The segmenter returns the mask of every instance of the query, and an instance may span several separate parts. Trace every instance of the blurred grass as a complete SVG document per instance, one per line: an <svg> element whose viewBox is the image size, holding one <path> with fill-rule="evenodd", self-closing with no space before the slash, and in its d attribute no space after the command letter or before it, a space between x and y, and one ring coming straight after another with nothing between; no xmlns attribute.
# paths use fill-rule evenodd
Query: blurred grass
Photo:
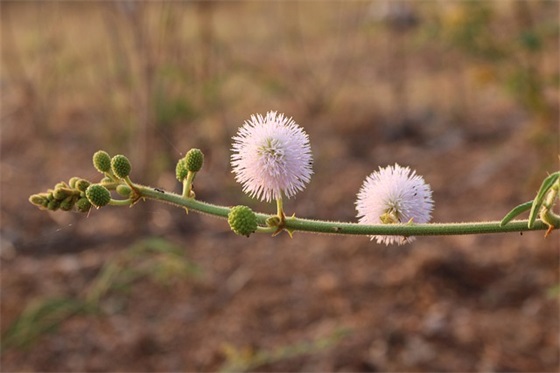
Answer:
<svg viewBox="0 0 560 373"><path fill-rule="evenodd" d="M158 3L126 2L93 4L33 3L4 5L2 80L12 91L23 90L21 97L8 106L8 112L25 106L34 116L35 129L49 133L56 131L65 115L79 112L117 132L96 131L93 140L106 143L111 150L127 142L132 151L155 136L152 152L164 150L166 144L158 143L157 131L175 134L185 125L206 129L193 137L221 139L209 134L227 132L230 120L213 121L208 117L234 114L230 119L236 124L250 113L280 106L301 112L306 117L328 112L340 119L350 120L340 108L341 96L353 91L355 96L366 93L367 101L375 103L382 87L389 87L393 102L378 108L390 115L417 107L425 97L417 97L411 92L419 78L449 71L448 79L466 79L452 98L456 107L474 84L480 81L512 93L511 98L537 114L551 109L555 104L545 97L558 89L558 26L553 2L539 1L531 2L518 1L509 3L487 2L455 2L444 4L429 2L385 2L338 4L322 7L304 3ZM417 62L429 59L447 59L432 72ZM441 90L437 83L422 84L422 96L429 96ZM286 14L282 19L258 19L272 12ZM245 24L231 14L258 21ZM485 70L468 81L473 68ZM376 72L385 69L383 76Z"/></svg>
<svg viewBox="0 0 560 373"><path fill-rule="evenodd" d="M74 297L48 297L29 303L18 318L3 332L1 350L12 348L30 348L43 334L55 332L59 326L70 318L79 315L103 314L101 303L113 294L118 293L121 299L126 298L127 290L136 283L144 279L151 281L161 286L169 286L178 281L182 281L197 276L200 272L199 268L185 257L184 248L178 246L165 239L157 237L151 237L140 240L104 264L99 273L92 281L89 287L83 295Z"/></svg>
<svg viewBox="0 0 560 373"><path fill-rule="evenodd" d="M341 328L330 335L323 337L319 337L311 341L298 342L268 350L263 349L256 351L246 348L242 348L232 345L227 345L222 348L226 358L219 371L222 372L245 372L253 370L268 364L272 364L286 360L308 355L319 354L330 348L334 347L344 339L350 336L353 331Z"/></svg>

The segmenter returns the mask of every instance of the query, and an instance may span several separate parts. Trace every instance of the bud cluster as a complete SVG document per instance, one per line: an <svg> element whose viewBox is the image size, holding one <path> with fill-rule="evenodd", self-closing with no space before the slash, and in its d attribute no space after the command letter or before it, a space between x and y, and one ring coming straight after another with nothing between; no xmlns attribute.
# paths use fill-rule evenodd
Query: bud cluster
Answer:
<svg viewBox="0 0 560 373"><path fill-rule="evenodd" d="M183 198L192 199L196 198L193 189L193 182L197 172L201 171L204 161L204 155L200 149L194 148L189 150L185 156L179 160L176 166L176 176L179 182L183 183L183 192L182 194Z"/></svg>
<svg viewBox="0 0 560 373"><path fill-rule="evenodd" d="M77 211L84 212L88 212L92 205L91 201L86 197L86 191L90 186L90 182L84 179L73 177L67 182L60 182L55 185L54 189L50 189L45 193L41 193L30 196L29 201L33 204L40 208L54 211L58 210L69 211L75 207Z"/></svg>
<svg viewBox="0 0 560 373"><path fill-rule="evenodd" d="M108 204L112 201L111 193L108 188L115 189L118 194L125 197L131 198L132 190L128 176L131 170L131 165L127 157L123 155L117 155L112 157L106 152L101 150L94 153L92 159L94 167L101 173L104 174L104 178L98 184L94 184L84 179L76 177L71 178L68 182L61 182L55 185L54 189L50 189L45 193L41 193L30 196L29 201L33 204L40 208L54 211L58 210L69 211L75 208L79 212L88 212L92 206L99 208ZM120 184L120 180L124 180L127 184Z"/></svg>
<svg viewBox="0 0 560 373"><path fill-rule="evenodd" d="M94 154L92 159L94 167L101 173L105 174L109 179L114 176L120 179L126 179L129 175L131 171L131 166L130 162L126 156L122 155L116 155L111 158L109 154L103 150L99 150Z"/></svg>
<svg viewBox="0 0 560 373"><path fill-rule="evenodd" d="M204 160L204 155L200 149L194 148L189 150L185 156L179 160L176 166L176 175L177 179L181 182L188 176L189 172L194 173L199 172L203 166Z"/></svg>

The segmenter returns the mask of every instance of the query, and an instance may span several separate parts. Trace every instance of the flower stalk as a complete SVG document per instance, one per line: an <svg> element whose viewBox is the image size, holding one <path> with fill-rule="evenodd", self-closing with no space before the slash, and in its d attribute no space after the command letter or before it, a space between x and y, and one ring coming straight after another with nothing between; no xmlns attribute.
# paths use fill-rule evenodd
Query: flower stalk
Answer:
<svg viewBox="0 0 560 373"><path fill-rule="evenodd" d="M183 190L182 197L185 198L194 198L195 196L193 189L193 183L196 173L191 171L188 171L187 177L183 180Z"/></svg>

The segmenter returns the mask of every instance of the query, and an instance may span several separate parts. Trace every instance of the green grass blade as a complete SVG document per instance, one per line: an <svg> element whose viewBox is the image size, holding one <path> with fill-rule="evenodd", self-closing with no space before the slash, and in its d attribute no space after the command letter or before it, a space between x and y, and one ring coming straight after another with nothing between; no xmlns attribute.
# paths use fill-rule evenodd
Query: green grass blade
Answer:
<svg viewBox="0 0 560 373"><path fill-rule="evenodd" d="M32 304L30 304L8 329L2 336L2 351L8 348L25 348L31 345L44 334L54 331L63 322L72 316L84 310L85 304L79 300L68 298L51 298Z"/></svg>

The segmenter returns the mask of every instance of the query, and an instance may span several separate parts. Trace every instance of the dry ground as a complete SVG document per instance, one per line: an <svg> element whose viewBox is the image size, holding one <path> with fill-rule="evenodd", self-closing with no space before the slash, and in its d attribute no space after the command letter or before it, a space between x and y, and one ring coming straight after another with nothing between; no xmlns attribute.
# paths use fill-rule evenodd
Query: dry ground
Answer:
<svg viewBox="0 0 560 373"><path fill-rule="evenodd" d="M51 333L38 336L28 348L5 348L1 354L2 371L204 371L231 370L284 371L557 371L559 364L558 262L558 231L545 240L542 232L510 234L418 238L413 244L399 247L379 246L364 237L338 237L307 234L241 237L229 232L226 222L145 201L131 209L107 208L89 214L40 212L27 202L27 197L75 175L97 178L89 158L97 148L131 155L134 180L177 192L173 163L190 147L203 148L207 161L196 182L197 198L227 205L244 203L266 212L274 208L244 197L228 169L229 139L250 114L275 109L294 117L309 133L315 160L313 179L306 190L284 204L287 212L306 217L354 221L354 198L364 177L379 167L397 162L415 168L434 189L434 221L500 220L513 206L531 199L545 174L557 169L557 86L543 88L543 95L552 108L546 116L506 93L496 72L516 67L515 62L481 63L429 40L424 22L411 31L392 31L380 26L370 3L248 3L174 4L116 8L111 3L34 3L2 5L2 105L1 312L3 333L31 302L56 297L83 297L105 265L145 238L158 237L178 247L198 270L164 284L143 277L124 291L112 291L100 300L98 312L70 317ZM553 76L558 65L558 36L539 57L538 73ZM533 16L542 23L558 14L558 7L530 1ZM509 16L511 2L496 6L498 30L509 30L516 20ZM434 2L415 6L423 22L447 11Z"/></svg>

